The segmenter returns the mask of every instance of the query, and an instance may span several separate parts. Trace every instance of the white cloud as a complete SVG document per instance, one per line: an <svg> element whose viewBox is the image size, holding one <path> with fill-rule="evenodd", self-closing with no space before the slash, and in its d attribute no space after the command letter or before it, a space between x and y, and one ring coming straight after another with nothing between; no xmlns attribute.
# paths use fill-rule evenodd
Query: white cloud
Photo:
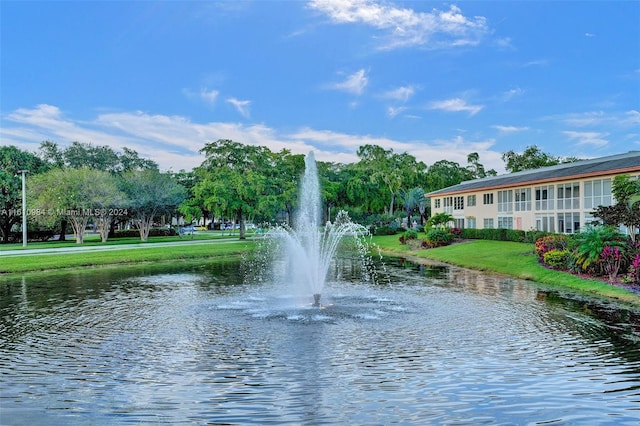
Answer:
<svg viewBox="0 0 640 426"><path fill-rule="evenodd" d="M387 108L387 116L393 118L405 110L406 110L406 107L393 107L391 106Z"/></svg>
<svg viewBox="0 0 640 426"><path fill-rule="evenodd" d="M513 133L525 131L529 130L529 127L524 126L522 127L513 126L495 125L491 126L491 127L499 131L499 132L507 134L508 133Z"/></svg>
<svg viewBox="0 0 640 426"><path fill-rule="evenodd" d="M386 37L386 41L382 48L391 49L399 47L420 45L432 48L441 48L465 45L476 45L489 31L485 18L480 16L469 18L463 15L461 9L454 5L443 11L435 9L427 13L399 7L370 0L313 0L308 3L310 7L326 15L336 24L361 24L369 26L384 33Z"/></svg>
<svg viewBox="0 0 640 426"><path fill-rule="evenodd" d="M483 105L470 105L466 103L466 101L460 98L455 98L444 100L431 102L428 109L440 110L450 112L468 112L471 116L476 114L483 109Z"/></svg>
<svg viewBox="0 0 640 426"><path fill-rule="evenodd" d="M205 157L198 152L206 143L221 139L231 139L245 144L265 146L274 151L288 149L295 154L306 154L313 150L318 161L349 163L359 161L356 154L358 147L367 144L378 145L399 152L407 152L429 165L444 158L466 165L466 156L471 152L479 152L482 163L488 168L503 169L500 153L491 151L493 141L469 141L459 137L452 140L426 140L404 141L370 135L351 134L308 128L286 133L262 124L245 125L237 123L219 122L196 123L182 116L153 115L138 111L102 113L88 120L80 121L66 116L59 108L49 105L40 105L32 109L22 108L8 114L0 131L0 138L3 144L12 145L32 152L37 150L41 141L50 140L65 148L73 141L89 142L95 145L107 145L117 150L127 147L136 150L141 156L156 161L162 169L189 170L201 164Z"/></svg>
<svg viewBox="0 0 640 426"><path fill-rule="evenodd" d="M252 102L248 100L239 100L235 98L229 98L228 97L227 102L231 103L237 110L240 114L246 118L249 118L250 113L249 110L249 106Z"/></svg>
<svg viewBox="0 0 640 426"><path fill-rule="evenodd" d="M524 90L520 88L515 88L506 91L502 93L502 99L505 103L509 101L515 97L517 97L523 94Z"/></svg>
<svg viewBox="0 0 640 426"><path fill-rule="evenodd" d="M407 102L415 93L415 88L412 86L402 86L395 89L386 92L381 95L385 98L391 99L403 102Z"/></svg>
<svg viewBox="0 0 640 426"><path fill-rule="evenodd" d="M571 139L573 140L577 140L577 145L588 145L598 147L602 147L608 145L609 141L605 139L610 133L590 132L563 131L563 133Z"/></svg>
<svg viewBox="0 0 640 426"><path fill-rule="evenodd" d="M356 95L361 95L368 84L368 78L364 69L361 69L348 76L344 81L336 83L331 84L329 87L333 89L338 90L344 91Z"/></svg>

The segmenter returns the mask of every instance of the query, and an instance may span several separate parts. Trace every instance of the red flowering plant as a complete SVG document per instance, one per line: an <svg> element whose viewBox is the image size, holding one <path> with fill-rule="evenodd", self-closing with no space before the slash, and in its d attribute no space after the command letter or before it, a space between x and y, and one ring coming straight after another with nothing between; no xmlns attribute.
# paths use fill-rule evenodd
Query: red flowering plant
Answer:
<svg viewBox="0 0 640 426"><path fill-rule="evenodd" d="M614 281L620 268L621 264L623 260L623 254L619 247L606 245L603 249L600 255L600 259L601 265L604 271L608 274L610 283Z"/></svg>

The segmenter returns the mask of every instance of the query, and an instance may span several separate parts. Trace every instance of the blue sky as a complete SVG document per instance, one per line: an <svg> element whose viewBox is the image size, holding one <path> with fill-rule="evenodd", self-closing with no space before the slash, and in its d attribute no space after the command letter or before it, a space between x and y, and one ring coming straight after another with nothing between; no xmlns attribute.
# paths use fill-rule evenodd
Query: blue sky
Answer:
<svg viewBox="0 0 640 426"><path fill-rule="evenodd" d="M0 97L0 143L35 151L43 140L53 140L63 147L76 140L121 149L124 145L159 163L162 169L192 169L204 160L198 152L207 142L222 138L305 154L312 150L320 161L357 162L356 148L367 143L411 154L428 165L444 158L465 165L467 154L477 151L484 166L504 172L503 152L537 145L545 152L559 156L596 157L640 149L640 1L475 1L453 2L353 0L274 1L82 1L0 1L1 36Z"/></svg>

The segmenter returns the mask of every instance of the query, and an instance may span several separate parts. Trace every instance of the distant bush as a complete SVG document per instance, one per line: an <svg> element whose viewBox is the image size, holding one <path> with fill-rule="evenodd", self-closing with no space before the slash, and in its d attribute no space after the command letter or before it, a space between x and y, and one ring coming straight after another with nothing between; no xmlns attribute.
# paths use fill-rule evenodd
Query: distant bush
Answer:
<svg viewBox="0 0 640 426"><path fill-rule="evenodd" d="M370 232L375 235L395 235L397 232L397 228L389 227L391 226L387 226L373 227L373 226L370 228Z"/></svg>
<svg viewBox="0 0 640 426"><path fill-rule="evenodd" d="M155 228L150 230L149 235L150 237L169 236L173 236L177 235L176 230L172 228L166 229L168 228ZM115 238L140 237L140 232L136 229L130 229L128 230L119 230L115 231Z"/></svg>
<svg viewBox="0 0 640 426"><path fill-rule="evenodd" d="M27 241L38 242L45 242L52 238L56 233L52 230L34 230L36 231L28 230ZM9 235L8 242L13 243L22 242L22 232L10 232Z"/></svg>

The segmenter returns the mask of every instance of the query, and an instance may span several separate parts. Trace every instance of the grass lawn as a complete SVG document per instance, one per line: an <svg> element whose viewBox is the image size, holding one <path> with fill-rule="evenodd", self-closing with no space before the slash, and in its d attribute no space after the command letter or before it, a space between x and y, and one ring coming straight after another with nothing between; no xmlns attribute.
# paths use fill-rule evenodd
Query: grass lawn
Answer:
<svg viewBox="0 0 640 426"><path fill-rule="evenodd" d="M0 257L0 275L7 274L30 272L40 272L73 268L83 268L112 265L128 265L146 263L175 263L198 260L207 261L214 257L237 257L251 249L255 243L248 241L235 240L202 244L197 244L153 247L151 242L149 247L140 248L128 247L124 245L114 250L47 254L35 254Z"/></svg>
<svg viewBox="0 0 640 426"><path fill-rule="evenodd" d="M157 237L150 237L147 243L198 240L229 239L238 238L238 230L230 236L228 231L224 232L220 231L201 231L192 235ZM142 242L139 237L111 238L106 243L102 243L98 234L90 233L85 235L83 246L121 245L132 244L138 244ZM73 237L65 241L29 242L26 249L33 249L65 247L74 247L79 246ZM11 244L0 244L0 252L10 250L20 250L24 249L21 243L13 243ZM252 236L253 234L248 232L246 236Z"/></svg>
<svg viewBox="0 0 640 426"><path fill-rule="evenodd" d="M551 270L539 264L532 244L482 240L472 240L433 249L411 250L409 246L400 244L398 240L399 235L374 237L372 241L379 246L383 254L394 256L402 256L436 260L464 267L503 274L522 279L530 280L567 291L586 294L592 296L614 299L640 306L640 296L620 287L615 286L599 280L582 278L565 272Z"/></svg>

